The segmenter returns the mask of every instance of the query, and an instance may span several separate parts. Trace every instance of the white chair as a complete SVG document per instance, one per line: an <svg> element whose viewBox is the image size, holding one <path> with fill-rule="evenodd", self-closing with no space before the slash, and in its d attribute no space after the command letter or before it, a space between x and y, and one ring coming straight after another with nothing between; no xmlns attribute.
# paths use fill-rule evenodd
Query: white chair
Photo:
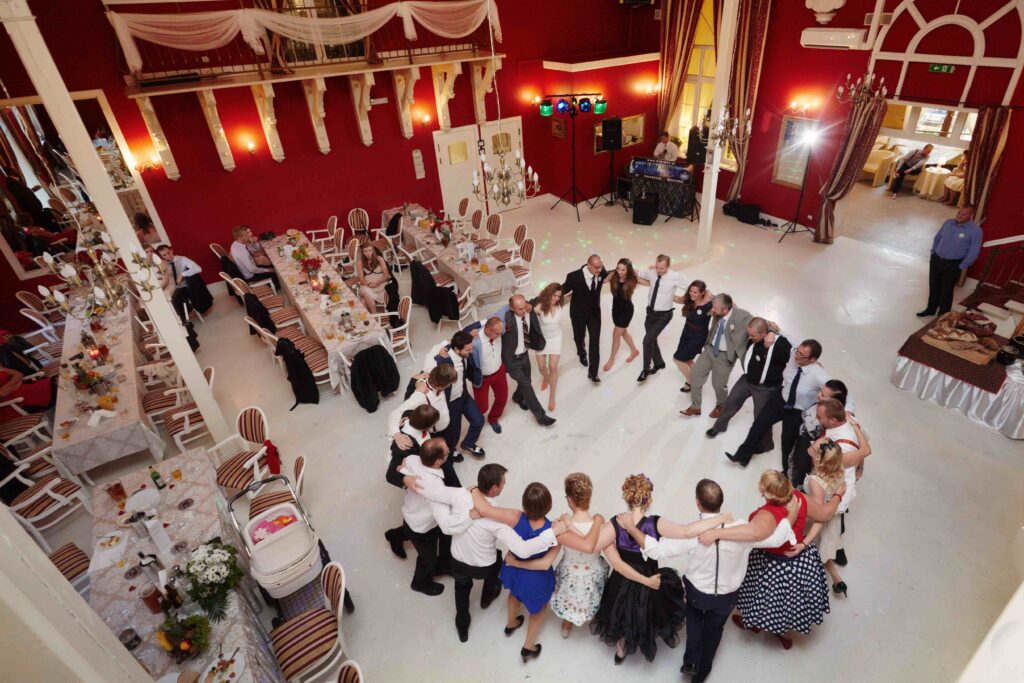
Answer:
<svg viewBox="0 0 1024 683"><path fill-rule="evenodd" d="M216 468L218 486L232 490L243 490L257 480L268 476L265 441L269 439L269 430L265 414L259 407L249 406L240 411L236 420L236 432L223 441L210 448L209 452Z"/></svg>
<svg viewBox="0 0 1024 683"><path fill-rule="evenodd" d="M387 330L393 353L397 357L401 353L408 353L411 359L415 364L415 357L411 347L410 330L411 297L405 296L400 299L397 314L402 323L397 326L388 327ZM374 314L383 319L390 318L390 313Z"/></svg>
<svg viewBox="0 0 1024 683"><path fill-rule="evenodd" d="M355 660L350 659L342 663L337 680L338 683L366 683L360 666Z"/></svg>
<svg viewBox="0 0 1024 683"><path fill-rule="evenodd" d="M41 533L54 526L78 510L83 509L91 515L92 511L91 504L85 491L80 485L55 474L35 482L25 474L30 465L26 463L21 465L12 473L0 481L0 487L16 480L30 487L13 499L9 507L10 511L48 554L51 550Z"/></svg>
<svg viewBox="0 0 1024 683"><path fill-rule="evenodd" d="M322 255L328 253L334 249L333 242L334 237L338 224L338 219L336 215L332 215L328 219L325 229L317 229L305 232L308 238ZM324 235L319 238L318 235Z"/></svg>
<svg viewBox="0 0 1024 683"><path fill-rule="evenodd" d="M161 419L167 432L174 440L181 452L186 450L186 444L197 440L209 434L209 431L202 415L194 401L190 401L165 411ZM214 385L215 371L213 367L205 367L203 373L212 390Z"/></svg>
<svg viewBox="0 0 1024 683"><path fill-rule="evenodd" d="M306 334L299 310L295 307L286 305L283 295L275 295L260 297L256 296L267 310L272 323L278 328L296 325ZM230 281L235 291L242 297L247 293L254 293L246 282L239 278L234 278Z"/></svg>
<svg viewBox="0 0 1024 683"><path fill-rule="evenodd" d="M41 334L48 342L58 342L63 340L64 332L64 326L51 323L47 318L34 310L29 308L22 308L19 312L35 324L37 328L31 334Z"/></svg>
<svg viewBox="0 0 1024 683"><path fill-rule="evenodd" d="M61 573L81 595L87 599L90 587L89 576L90 557L73 543L67 543L48 555L48 559L54 564Z"/></svg>
<svg viewBox="0 0 1024 683"><path fill-rule="evenodd" d="M51 324L55 326L60 326L65 324L65 314L55 305L48 305L45 301L35 294L31 292L23 290L16 292L15 296L18 301L45 318Z"/></svg>
<svg viewBox="0 0 1024 683"><path fill-rule="evenodd" d="M442 211L444 217L453 221L458 229L462 229L467 218L467 214L469 205L469 197L464 197L459 202L456 215L450 216L446 212Z"/></svg>
<svg viewBox="0 0 1024 683"><path fill-rule="evenodd" d="M152 428L155 432L159 431L158 424L162 423L169 410L182 406L191 399L187 388L183 386L180 374L175 371L172 375L171 385L153 389L144 393L142 397L143 411ZM159 364L168 370L175 367L173 361L164 361Z"/></svg>
<svg viewBox="0 0 1024 683"><path fill-rule="evenodd" d="M447 323L455 323L460 330L466 326L466 321L474 321L478 320L478 314L472 298L472 287L468 286L458 297L459 313L459 319L455 321L445 317L441 317L437 324L437 330L440 331L442 324Z"/></svg>
<svg viewBox="0 0 1024 683"><path fill-rule="evenodd" d="M13 450L17 450L16 446L20 446L24 449L34 449L38 444L52 441L52 434L49 422L43 414L39 413L30 414L20 407L24 398L18 397L0 403L0 408L11 407L19 415L0 424L0 446Z"/></svg>
<svg viewBox="0 0 1024 683"><path fill-rule="evenodd" d="M218 262L221 258L226 257L230 258L227 252L220 244L216 243L210 243L209 247L211 251L214 255Z"/></svg>
<svg viewBox="0 0 1024 683"><path fill-rule="evenodd" d="M502 218L501 214L492 214L488 216L485 224L487 236L479 238L476 243L478 248L486 252L490 252L497 248L500 238L502 222Z"/></svg>
<svg viewBox="0 0 1024 683"><path fill-rule="evenodd" d="M490 256L504 264L508 265L518 260L519 255L519 251L523 242L527 236L527 228L526 224L521 224L515 228L512 239L509 242L508 248L495 250L490 252Z"/></svg>
<svg viewBox="0 0 1024 683"><path fill-rule="evenodd" d="M517 263L510 265L515 279L515 288L519 289L530 283L532 271L532 261L534 254L534 240L531 238L526 238L520 248L519 258Z"/></svg>
<svg viewBox="0 0 1024 683"><path fill-rule="evenodd" d="M475 236L480 236L480 234L483 222L483 212L480 208L473 211L471 218L471 234Z"/></svg>
<svg viewBox="0 0 1024 683"><path fill-rule="evenodd" d="M255 497L250 500L249 513L250 520L256 516L277 505L301 501L306 463L305 457L301 455L296 458L293 468L294 476L291 482L292 487L300 501L293 499L291 492L286 488L276 487L270 490L261 488ZM306 513L307 517L311 516L307 509Z"/></svg>
<svg viewBox="0 0 1024 683"><path fill-rule="evenodd" d="M326 348L316 339L303 335L296 335L288 338L303 355L307 365L312 373L316 384L330 384L329 358ZM275 357L279 359L276 355L276 349L279 337L262 327L261 332L268 344L274 349ZM283 363L279 366L284 370Z"/></svg>
<svg viewBox="0 0 1024 683"><path fill-rule="evenodd" d="M285 679L290 682L303 682L315 680L333 680L340 670L349 650L343 634L342 621L346 580L344 570L338 562L330 562L325 566L321 575L321 585L327 601L327 608L312 609L290 619L272 630L270 634L272 648Z"/></svg>
<svg viewBox="0 0 1024 683"><path fill-rule="evenodd" d="M356 235L360 234L367 235L369 227L369 217L367 211L361 208L354 208L348 213L347 220L351 234Z"/></svg>

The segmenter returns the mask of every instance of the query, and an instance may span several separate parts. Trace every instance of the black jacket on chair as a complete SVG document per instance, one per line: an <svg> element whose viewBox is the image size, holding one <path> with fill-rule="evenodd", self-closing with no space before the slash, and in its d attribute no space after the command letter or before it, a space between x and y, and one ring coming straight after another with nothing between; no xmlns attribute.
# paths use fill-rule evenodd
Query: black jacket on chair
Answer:
<svg viewBox="0 0 1024 683"><path fill-rule="evenodd" d="M294 345L291 340L284 338L279 338L274 355L282 357L287 371L287 378L291 385L296 401L291 410L301 403L319 404L319 390L315 382L314 376L309 367L303 355Z"/></svg>
<svg viewBox="0 0 1024 683"><path fill-rule="evenodd" d="M200 274L185 277L185 283L191 303L194 309L203 314L210 310L213 304L213 298L202 278Z"/></svg>
<svg viewBox="0 0 1024 683"><path fill-rule="evenodd" d="M253 293L246 293L244 296L244 303L246 311L246 315L253 319L262 327L274 334L277 330L276 326L272 321L270 315L267 309ZM256 331L249 327L250 335L256 334Z"/></svg>
<svg viewBox="0 0 1024 683"><path fill-rule="evenodd" d="M397 280L393 275L385 286L385 290L387 297L386 311L390 314L389 319L391 327L397 327L401 325L401 321L397 315L400 298L399 287Z"/></svg>
<svg viewBox="0 0 1024 683"><path fill-rule="evenodd" d="M458 298L455 292L449 287L441 287L436 285L427 302L427 306L430 319L432 323L436 323L443 318L458 321L460 316Z"/></svg>
<svg viewBox="0 0 1024 683"><path fill-rule="evenodd" d="M600 302L601 290L608 273L602 266L601 272L597 275L598 281L596 292L587 286L587 280L580 268L568 274L562 287L563 296L571 295L569 314L572 319L586 320L594 316L599 317L601 313Z"/></svg>
<svg viewBox="0 0 1024 683"><path fill-rule="evenodd" d="M410 265L411 279L411 298L413 303L419 305L427 305L431 294L436 286L432 276L425 266L419 261L413 260Z"/></svg>
<svg viewBox="0 0 1024 683"><path fill-rule="evenodd" d="M240 271L232 259L229 256L225 255L220 257L221 270L232 278L236 278L243 279ZM228 291L236 300L240 305L244 305L242 300L229 285L228 287Z"/></svg>
<svg viewBox="0 0 1024 683"><path fill-rule="evenodd" d="M397 391L400 383L400 377L398 369L393 358L383 346L375 345L357 353L353 359L350 374L352 391L358 403L368 412L376 412L380 402L380 395L388 395Z"/></svg>

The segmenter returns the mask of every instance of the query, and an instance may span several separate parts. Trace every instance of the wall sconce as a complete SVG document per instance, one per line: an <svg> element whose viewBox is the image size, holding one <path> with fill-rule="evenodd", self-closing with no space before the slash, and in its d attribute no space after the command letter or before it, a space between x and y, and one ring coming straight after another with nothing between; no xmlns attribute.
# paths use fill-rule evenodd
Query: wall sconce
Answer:
<svg viewBox="0 0 1024 683"><path fill-rule="evenodd" d="M789 104L786 111L791 114L802 116L806 116L811 111L820 107L820 100L816 99L812 100L806 99L794 99Z"/></svg>
<svg viewBox="0 0 1024 683"><path fill-rule="evenodd" d="M425 128L430 125L431 119L431 115L424 113L421 118L421 125Z"/></svg>
<svg viewBox="0 0 1024 683"><path fill-rule="evenodd" d="M254 142L250 140L247 144L247 149L249 153L251 156L255 156L255 151L256 147Z"/></svg>
<svg viewBox="0 0 1024 683"><path fill-rule="evenodd" d="M646 87L646 95L652 95L656 94L660 92L660 83L656 83L652 85L648 84Z"/></svg>
<svg viewBox="0 0 1024 683"><path fill-rule="evenodd" d="M532 102L533 106L537 107L538 106L540 105L542 101L542 96L538 95L533 98Z"/></svg>

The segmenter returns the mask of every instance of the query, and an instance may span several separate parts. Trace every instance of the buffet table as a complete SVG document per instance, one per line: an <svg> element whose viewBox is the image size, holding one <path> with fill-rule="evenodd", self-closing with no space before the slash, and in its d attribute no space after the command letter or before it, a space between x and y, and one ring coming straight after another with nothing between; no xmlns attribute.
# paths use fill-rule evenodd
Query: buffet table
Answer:
<svg viewBox="0 0 1024 683"><path fill-rule="evenodd" d="M89 603L116 635L127 628L134 628L142 642L131 653L155 679L177 671L202 671L223 651L226 658L238 648L236 661L245 666L232 681L260 683L283 680L266 633L253 608L241 591L253 585L249 578L232 594L225 618L212 624L208 650L182 663L177 663L157 644L154 635L164 618L164 614L152 614L140 598L140 592L152 582L138 567L138 553L157 553L156 547L148 536L140 538L132 528L118 526L119 508L102 487L95 487L93 495L95 553L90 570ZM245 565L244 549L228 516L226 501L216 482L216 473L204 448L196 448L163 461L158 468L168 486L163 490L157 513L174 545L170 554L164 557L165 567L183 563L192 549L216 537L240 549L238 557L240 565ZM154 487L148 469L142 469L119 479L129 497L143 487ZM106 547L112 534L121 534L120 540L112 547ZM118 559L117 546L124 548Z"/></svg>

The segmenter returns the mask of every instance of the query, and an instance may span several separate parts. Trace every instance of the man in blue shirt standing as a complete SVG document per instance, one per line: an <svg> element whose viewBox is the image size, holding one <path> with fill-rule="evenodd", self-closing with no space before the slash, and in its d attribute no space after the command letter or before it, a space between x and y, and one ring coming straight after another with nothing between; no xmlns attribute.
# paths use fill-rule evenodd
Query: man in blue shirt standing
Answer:
<svg viewBox="0 0 1024 683"><path fill-rule="evenodd" d="M947 220L934 237L931 252L929 274L929 293L927 307L922 311L917 313L917 317L926 317L951 311L954 289L962 272L967 270L978 257L982 242L982 229L972 220L974 213L974 207L966 204L958 212L955 219Z"/></svg>

